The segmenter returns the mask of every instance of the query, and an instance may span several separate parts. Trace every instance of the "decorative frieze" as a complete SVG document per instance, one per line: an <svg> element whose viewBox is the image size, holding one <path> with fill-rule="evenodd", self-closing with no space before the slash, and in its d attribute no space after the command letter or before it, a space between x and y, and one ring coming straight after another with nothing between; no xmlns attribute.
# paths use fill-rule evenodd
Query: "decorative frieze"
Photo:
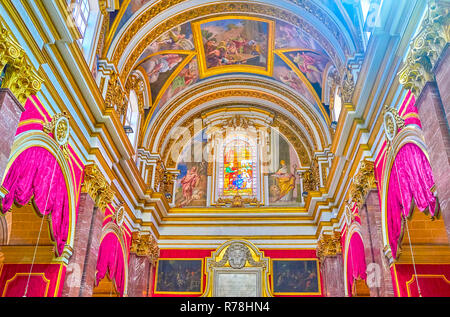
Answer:
<svg viewBox="0 0 450 317"><path fill-rule="evenodd" d="M107 181L98 168L95 164L85 166L84 176L84 180L81 188L82 192L88 193L93 199L98 207L103 211L104 211L108 204L112 202L114 198L114 192L111 188Z"/></svg>
<svg viewBox="0 0 450 317"><path fill-rule="evenodd" d="M368 193L371 189L376 188L376 182L374 174L374 163L370 161L364 160L361 164L360 168L358 172L353 178L352 184L350 186L349 193L349 197L350 201L356 203L359 209L364 204L365 198Z"/></svg>
<svg viewBox="0 0 450 317"><path fill-rule="evenodd" d="M14 39L11 34L7 29L0 25L0 74L4 74L1 85L2 88L9 88L23 106L30 95L35 95L41 88L43 80L36 72L31 64L28 60L24 50L21 47Z"/></svg>
<svg viewBox="0 0 450 317"><path fill-rule="evenodd" d="M428 5L428 9L425 17L416 35L411 44L403 67L399 73L399 81L406 89L410 89L416 96L419 96L427 81L434 81L434 76L432 71L445 46L450 41L450 4L446 1L441 1L431 0Z"/></svg>
<svg viewBox="0 0 450 317"><path fill-rule="evenodd" d="M149 258L150 262L154 264L158 260L160 252L156 239L150 233L146 234L142 234L138 231L132 233L132 243L130 249L130 253L134 253L138 256L147 257Z"/></svg>
<svg viewBox="0 0 450 317"><path fill-rule="evenodd" d="M317 243L316 254L320 261L322 262L323 261L325 257L334 256L335 256L342 253L340 232L335 232L332 234L322 234L320 238Z"/></svg>

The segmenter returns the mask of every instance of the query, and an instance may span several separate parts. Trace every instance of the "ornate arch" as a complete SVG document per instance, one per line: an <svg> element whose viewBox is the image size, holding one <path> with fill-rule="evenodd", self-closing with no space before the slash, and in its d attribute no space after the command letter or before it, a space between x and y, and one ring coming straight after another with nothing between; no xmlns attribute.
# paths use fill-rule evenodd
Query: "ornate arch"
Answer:
<svg viewBox="0 0 450 317"><path fill-rule="evenodd" d="M61 170L64 177L66 187L68 191L69 207L69 224L67 240L66 244L60 258L67 264L69 259L72 254L74 240L76 216L77 200L75 185L73 179L73 172L67 161L65 154L61 149L59 144L45 133L41 131L31 130L17 135L12 146L10 157L3 176L5 177L17 157L26 150L33 147L40 147L45 149L54 156Z"/></svg>

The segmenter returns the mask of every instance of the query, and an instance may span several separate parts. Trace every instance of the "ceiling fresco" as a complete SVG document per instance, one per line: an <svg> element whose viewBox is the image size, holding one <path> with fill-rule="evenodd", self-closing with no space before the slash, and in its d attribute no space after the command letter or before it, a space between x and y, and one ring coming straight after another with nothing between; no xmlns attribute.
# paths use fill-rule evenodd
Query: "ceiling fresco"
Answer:
<svg viewBox="0 0 450 317"><path fill-rule="evenodd" d="M328 105L323 104L322 93L328 69L332 63L325 51L312 37L298 28L281 21L248 16L235 16L231 15L211 18L179 25L161 35L144 50L135 67L145 74L149 84L152 104L149 114L151 123L164 105L177 95L181 94L190 86L214 76L229 74L255 75L273 79L289 88L322 113L324 117L329 115Z"/></svg>

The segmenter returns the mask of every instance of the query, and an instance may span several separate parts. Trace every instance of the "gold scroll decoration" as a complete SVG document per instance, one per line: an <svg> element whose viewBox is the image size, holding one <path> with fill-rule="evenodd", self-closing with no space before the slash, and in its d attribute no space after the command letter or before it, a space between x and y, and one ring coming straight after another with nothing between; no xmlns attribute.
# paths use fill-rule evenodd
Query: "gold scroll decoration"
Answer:
<svg viewBox="0 0 450 317"><path fill-rule="evenodd" d="M360 210L365 201L366 196L371 189L376 188L376 182L374 174L374 163L370 161L364 160L361 164L360 168L357 174L353 177L353 181L350 186L349 193L349 197L350 201L355 202Z"/></svg>
<svg viewBox="0 0 450 317"><path fill-rule="evenodd" d="M99 208L103 211L106 209L107 205L113 201L114 197L114 192L98 168L95 164L85 166L84 176L84 180L81 188L82 192L88 193L95 202L98 208Z"/></svg>
<svg viewBox="0 0 450 317"><path fill-rule="evenodd" d="M160 254L160 250L157 243L156 239L150 233L146 234L142 234L141 232L137 231L132 233L132 243L130 248L130 252L142 257L148 257L151 263L154 264L158 259Z"/></svg>
<svg viewBox="0 0 450 317"><path fill-rule="evenodd" d="M316 254L319 259L320 263L324 261L325 257L335 256L342 253L340 237L340 233L339 232L335 232L331 234L322 234L320 238L317 243Z"/></svg>
<svg viewBox="0 0 450 317"><path fill-rule="evenodd" d="M442 53L444 48L450 39L450 3L443 1L430 0L428 6L426 16L420 26L417 34L412 41L409 48L406 59L402 68L398 75L400 84L409 89L418 97L425 85L429 81L434 81L434 77L432 71Z"/></svg>

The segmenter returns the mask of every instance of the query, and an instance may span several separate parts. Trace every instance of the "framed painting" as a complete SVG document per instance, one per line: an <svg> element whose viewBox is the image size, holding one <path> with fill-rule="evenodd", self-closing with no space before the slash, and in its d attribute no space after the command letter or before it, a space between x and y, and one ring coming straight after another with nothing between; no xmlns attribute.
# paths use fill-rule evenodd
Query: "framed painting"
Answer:
<svg viewBox="0 0 450 317"><path fill-rule="evenodd" d="M159 259L157 265L156 272L154 293L157 294L203 294L203 259Z"/></svg>
<svg viewBox="0 0 450 317"><path fill-rule="evenodd" d="M274 21L252 17L234 16L226 16L224 17L214 18L192 23L192 30L194 34L196 48L199 58L199 66L200 78L215 75L220 73L247 72L270 76L272 75L274 38L275 25Z"/></svg>
<svg viewBox="0 0 450 317"><path fill-rule="evenodd" d="M320 275L318 259L282 259L276 260L272 259L272 275L273 279L272 284L272 293L275 295L321 295Z"/></svg>

